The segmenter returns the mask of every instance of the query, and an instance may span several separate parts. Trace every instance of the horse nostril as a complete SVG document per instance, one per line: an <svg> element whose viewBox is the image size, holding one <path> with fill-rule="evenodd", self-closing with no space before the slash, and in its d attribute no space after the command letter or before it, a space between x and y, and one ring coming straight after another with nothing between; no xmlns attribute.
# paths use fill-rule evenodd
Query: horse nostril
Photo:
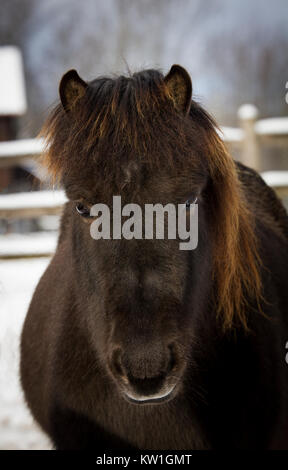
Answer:
<svg viewBox="0 0 288 470"><path fill-rule="evenodd" d="M122 354L122 352L120 348L118 348L114 350L112 356L112 368L116 374L117 375L121 375L119 376L125 377L126 375L124 371L121 358Z"/></svg>
<svg viewBox="0 0 288 470"><path fill-rule="evenodd" d="M169 353L169 358L167 370L167 373L171 372L171 371L176 369L177 364L175 348L174 344L170 344L168 345Z"/></svg>
<svg viewBox="0 0 288 470"><path fill-rule="evenodd" d="M128 379L131 386L133 387L134 391L141 395L147 395L147 396L155 393L160 390L163 385L165 378L163 375L155 376L157 377L145 378L137 378L133 376L130 374L128 374Z"/></svg>

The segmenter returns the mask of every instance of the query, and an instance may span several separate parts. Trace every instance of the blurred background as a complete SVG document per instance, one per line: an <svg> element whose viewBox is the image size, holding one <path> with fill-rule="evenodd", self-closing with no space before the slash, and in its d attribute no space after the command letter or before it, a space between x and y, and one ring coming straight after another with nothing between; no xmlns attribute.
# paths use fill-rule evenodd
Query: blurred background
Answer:
<svg viewBox="0 0 288 470"><path fill-rule="evenodd" d="M212 113L222 128L223 137L234 157L257 169L287 206L288 184L288 0L205 0L82 0L0 0L0 297L0 449L27 449L50 448L50 443L33 422L24 404L18 381L18 348L21 326L34 288L55 248L60 213L65 197L61 190L52 191L38 162L43 143L36 137L49 111L58 99L58 84L61 77L69 68L75 68L86 81L98 75L124 73L128 66L133 72L147 67L160 68L165 74L173 63L180 63L192 76L194 97Z"/></svg>

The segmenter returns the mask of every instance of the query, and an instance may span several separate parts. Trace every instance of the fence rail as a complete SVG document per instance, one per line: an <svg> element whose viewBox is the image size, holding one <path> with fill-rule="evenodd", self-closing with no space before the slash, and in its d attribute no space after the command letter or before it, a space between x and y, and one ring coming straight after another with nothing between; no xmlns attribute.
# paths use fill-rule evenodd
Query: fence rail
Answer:
<svg viewBox="0 0 288 470"><path fill-rule="evenodd" d="M3 195L0 198L0 216L7 219L16 218L29 218L38 217L42 215L60 215L63 205L67 200L64 191L56 190L58 191L37 191L26 193L18 193Z"/></svg>
<svg viewBox="0 0 288 470"><path fill-rule="evenodd" d="M0 168L6 167L10 167L24 162L28 159L35 158L39 158L44 149L44 143L42 139L33 138L35 139L21 139L14 141L0 142Z"/></svg>

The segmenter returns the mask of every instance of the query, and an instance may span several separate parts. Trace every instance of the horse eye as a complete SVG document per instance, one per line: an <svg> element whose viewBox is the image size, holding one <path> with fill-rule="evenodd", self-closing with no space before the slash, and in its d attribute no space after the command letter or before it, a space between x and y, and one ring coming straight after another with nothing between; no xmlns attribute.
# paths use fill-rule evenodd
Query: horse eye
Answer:
<svg viewBox="0 0 288 470"><path fill-rule="evenodd" d="M198 199L196 196L193 200L193 198L188 199L185 203L186 207L186 209L190 209L189 208L191 204L196 204Z"/></svg>
<svg viewBox="0 0 288 470"><path fill-rule="evenodd" d="M80 203L76 205L76 210L81 216L86 218L89 217L90 217L90 209L84 206L84 205Z"/></svg>

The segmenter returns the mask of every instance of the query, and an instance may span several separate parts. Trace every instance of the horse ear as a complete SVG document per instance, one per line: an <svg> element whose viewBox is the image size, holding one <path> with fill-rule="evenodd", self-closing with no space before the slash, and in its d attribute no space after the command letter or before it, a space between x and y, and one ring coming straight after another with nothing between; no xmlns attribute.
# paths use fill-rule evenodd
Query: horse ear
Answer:
<svg viewBox="0 0 288 470"><path fill-rule="evenodd" d="M71 111L79 100L83 97L85 93L88 86L87 83L80 78L76 70L72 69L65 73L62 78L60 82L59 89L60 98L64 109L67 112Z"/></svg>
<svg viewBox="0 0 288 470"><path fill-rule="evenodd" d="M192 84L190 76L184 68L179 65L173 65L170 70L168 74L165 76L164 80L168 89L169 94L173 101L177 109L185 114L188 114L190 108L192 95Z"/></svg>

